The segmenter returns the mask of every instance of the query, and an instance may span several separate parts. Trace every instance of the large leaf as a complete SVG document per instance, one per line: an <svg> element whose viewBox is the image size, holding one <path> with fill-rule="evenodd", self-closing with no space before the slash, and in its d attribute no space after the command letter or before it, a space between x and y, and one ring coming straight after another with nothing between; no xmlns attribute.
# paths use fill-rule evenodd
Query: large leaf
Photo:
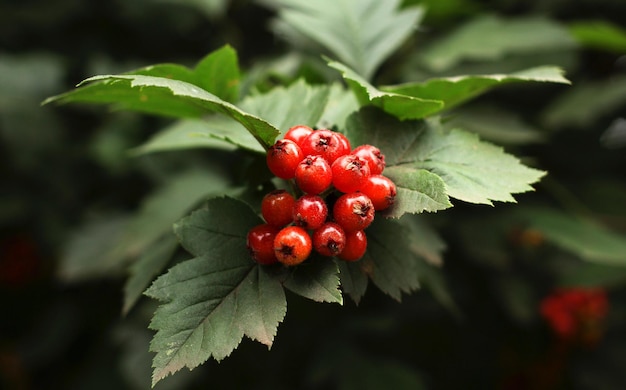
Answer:
<svg viewBox="0 0 626 390"><path fill-rule="evenodd" d="M286 288L297 294L318 302L343 303L343 298L339 286L339 270L336 263L325 258L314 258L291 270L284 284Z"/></svg>
<svg viewBox="0 0 626 390"><path fill-rule="evenodd" d="M279 1L261 1L271 6L279 6L281 20L294 29L325 47L340 60L350 66L367 79L371 79L379 65L401 45L414 31L424 13L421 7L413 7L399 10L400 0L319 0L313 1L281 0Z"/></svg>
<svg viewBox="0 0 626 390"><path fill-rule="evenodd" d="M47 99L44 103L56 102L61 103L79 102L86 103L113 104L119 108L177 117L198 117L206 114L218 112L230 117L239 122L258 140L261 145L267 147L272 144L279 133L278 129L266 121L256 116L246 112L234 105L221 99L197 86L184 81L176 80L160 77L137 75L104 75L90 78L82 82L79 89Z"/></svg>
<svg viewBox="0 0 626 390"><path fill-rule="evenodd" d="M449 109L481 94L495 87L507 84L525 82L545 82L571 84L568 80L563 77L563 70L549 66L543 66L508 74L472 75L443 78L434 78L418 83L409 83L397 86L383 87L385 91L414 97L422 99L438 100L444 102L444 109Z"/></svg>
<svg viewBox="0 0 626 390"><path fill-rule="evenodd" d="M531 17L506 20L492 15L486 15L472 20L458 28L446 37L437 41L422 51L421 56L422 63L434 71L443 71L451 68L464 60L499 60L508 54L523 53L532 53L569 48L575 46L575 42L567 30L554 22L544 18Z"/></svg>
<svg viewBox="0 0 626 390"><path fill-rule="evenodd" d="M197 211L177 224L175 230L183 246L196 257L176 265L155 281L145 294L163 302L156 312L149 326L157 331L151 344L151 350L157 353L153 362L153 384L184 367L194 368L211 357L220 360L226 357L238 346L244 335L271 347L278 326L286 312L286 303L283 289L279 278L251 260L246 247L246 235L248 230L262 221L249 207L229 197L210 200L206 209Z"/></svg>
<svg viewBox="0 0 626 390"><path fill-rule="evenodd" d="M369 83L361 76L351 69L340 63L332 61L327 64L340 72L356 96L361 106L370 105L380 108L402 120L407 119L420 119L429 116L443 109L444 103L437 100L425 99L389 92L380 91Z"/></svg>
<svg viewBox="0 0 626 390"><path fill-rule="evenodd" d="M626 53L626 29L611 23L605 20L596 20L594 21L582 21L573 23L569 25L570 31L577 41L581 44L588 47L611 51L617 54L622 54Z"/></svg>

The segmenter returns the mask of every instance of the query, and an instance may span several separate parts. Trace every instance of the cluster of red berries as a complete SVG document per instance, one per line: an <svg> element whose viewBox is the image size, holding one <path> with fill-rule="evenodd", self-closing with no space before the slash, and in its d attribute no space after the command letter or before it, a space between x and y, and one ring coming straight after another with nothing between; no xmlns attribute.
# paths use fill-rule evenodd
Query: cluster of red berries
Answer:
<svg viewBox="0 0 626 390"><path fill-rule="evenodd" d="M282 179L295 181L298 191L304 193L297 198L285 190L276 190L266 194L262 201L261 213L266 223L252 228L247 235L247 245L254 260L261 264L272 264L278 262L290 266L299 264L306 260L313 250L324 256L335 256L346 261L357 261L364 255L367 245L367 238L364 231L372 222L376 211L385 209L393 204L396 194L396 186L390 179L382 175L385 165L385 157L377 147L370 145L362 145L352 149L348 140L343 134L327 129L314 130L308 126L298 125L289 129L283 139L277 141L268 151L266 158L268 167L273 174Z"/></svg>

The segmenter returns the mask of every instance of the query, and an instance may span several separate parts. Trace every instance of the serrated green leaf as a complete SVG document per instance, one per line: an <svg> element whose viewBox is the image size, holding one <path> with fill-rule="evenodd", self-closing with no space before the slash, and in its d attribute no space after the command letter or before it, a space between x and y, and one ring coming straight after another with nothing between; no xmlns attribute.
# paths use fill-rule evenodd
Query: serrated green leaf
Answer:
<svg viewBox="0 0 626 390"><path fill-rule="evenodd" d="M570 32L579 43L587 47L611 51L618 54L622 54L626 53L626 30L605 20L596 20L594 21L582 21L573 23L569 25Z"/></svg>
<svg viewBox="0 0 626 390"><path fill-rule="evenodd" d="M206 209L198 210L178 223L175 229L184 247L197 256L173 267L164 275L158 278L146 292L148 296L164 302L157 310L150 326L157 331L151 344L151 350L157 353L154 359L153 384L183 367L194 368L211 357L221 361L238 346L244 335L271 347L278 326L286 312L286 301L280 278L257 265L250 259L246 246L246 234L250 228L261 222L260 218L242 202L229 198L216 198L209 202Z"/></svg>
<svg viewBox="0 0 626 390"><path fill-rule="evenodd" d="M295 0L282 0L274 6L280 6L279 13L280 19L294 29L325 47L339 59L355 69L367 79L371 78L378 67L391 54L414 32L424 13L422 7L411 7L399 10L400 0L392 0L383 1L375 0L321 0L306 2Z"/></svg>
<svg viewBox="0 0 626 390"><path fill-rule="evenodd" d="M570 81L563 77L564 70L550 66L542 66L508 74L474 75L430 79L419 83L409 83L396 86L382 87L384 91L425 99L442 101L446 110L478 96L495 87L512 83L531 82L546 82L566 84L570 84Z"/></svg>
<svg viewBox="0 0 626 390"><path fill-rule="evenodd" d="M316 124L318 128L331 128L335 126L340 129L345 128L347 118L354 112L358 110L359 105L353 92L347 89L338 83L332 83L327 104L321 116Z"/></svg>
<svg viewBox="0 0 626 390"><path fill-rule="evenodd" d="M515 202L512 194L524 192L533 190L530 184L537 182L545 173L542 171L523 166L517 158L504 152L502 148L486 142L481 142L476 135L460 130L444 131L439 124L432 123L420 137L407 153L413 161L409 166L426 169L440 176L445 183L447 194L452 197L466 202L491 205L492 201Z"/></svg>
<svg viewBox="0 0 626 390"><path fill-rule="evenodd" d="M452 207L447 194L446 186L441 177L424 169L418 169L410 166L400 165L386 168L384 174L394 182L397 188L396 202L383 214L389 217L398 218L407 213L434 212Z"/></svg>
<svg viewBox="0 0 626 390"><path fill-rule="evenodd" d="M423 50L421 54L421 62L433 71L444 71L465 60L498 60L508 54L523 53L531 53L575 47L575 41L565 28L545 18L530 17L513 19L504 19L491 15L486 15L472 20L458 28L446 37L442 38Z"/></svg>
<svg viewBox="0 0 626 390"><path fill-rule="evenodd" d="M192 84L183 81L151 76L135 75L104 75L90 78L82 82L79 89L47 99L44 104L52 102L63 103L77 102L88 103L113 104L120 108L176 117L198 117L202 115L218 112L230 117L239 122L258 140L261 145L268 147L273 143L280 131L266 121L242 110L236 106Z"/></svg>
<svg viewBox="0 0 626 390"><path fill-rule="evenodd" d="M343 304L343 298L339 286L339 270L336 263L325 258L313 259L293 269L283 284L285 288L299 295L318 302L326 302Z"/></svg>
<svg viewBox="0 0 626 390"><path fill-rule="evenodd" d="M341 287L344 293L349 295L356 304L358 305L361 299L365 293L368 285L368 276L362 271L358 262L353 262L339 261L338 265L340 272Z"/></svg>
<svg viewBox="0 0 626 390"><path fill-rule="evenodd" d="M270 123L284 134L291 126L302 124L312 126L318 122L325 110L330 92L330 87L323 85L307 85L304 80L300 79L288 87L277 87L265 94L249 96L241 102L240 106L248 112L261 118Z"/></svg>
<svg viewBox="0 0 626 390"><path fill-rule="evenodd" d="M360 106L371 105L382 109L386 112L402 120L413 119L421 119L439 111L443 108L444 104L443 102L436 100L423 99L406 95L380 91L369 83L361 76L346 66L338 62L330 61L327 65L341 72L343 77L356 96Z"/></svg>
<svg viewBox="0 0 626 390"><path fill-rule="evenodd" d="M529 223L529 227L541 231L547 240L562 248L575 254L585 260L602 264L618 266L626 266L626 237L610 230L592 220L574 217L557 211L545 209L525 210L520 216Z"/></svg>

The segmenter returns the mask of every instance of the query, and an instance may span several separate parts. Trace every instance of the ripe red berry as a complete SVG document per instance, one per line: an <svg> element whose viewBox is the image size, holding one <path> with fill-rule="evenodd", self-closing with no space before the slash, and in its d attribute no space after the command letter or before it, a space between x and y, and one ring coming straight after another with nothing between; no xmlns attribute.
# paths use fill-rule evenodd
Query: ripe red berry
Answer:
<svg viewBox="0 0 626 390"><path fill-rule="evenodd" d="M314 249L320 254L324 256L336 256L344 250L346 240L346 236L340 225L332 222L328 222L313 232L312 239Z"/></svg>
<svg viewBox="0 0 626 390"><path fill-rule="evenodd" d="M356 230L358 231L345 232L346 240L344 248L342 252L338 254L339 258L346 261L356 261L363 257L365 253L367 246L367 238L365 232L361 230Z"/></svg>
<svg viewBox="0 0 626 390"><path fill-rule="evenodd" d="M337 190L346 193L354 192L360 190L370 173L369 167L365 161L359 157L354 155L345 155L338 158L331 166L332 172L332 183Z"/></svg>
<svg viewBox="0 0 626 390"><path fill-rule="evenodd" d="M390 179L381 175L371 175L367 180L361 189L361 192L369 197L377 211L383 210L389 207L394 203L397 191L394 182Z"/></svg>
<svg viewBox="0 0 626 390"><path fill-rule="evenodd" d="M341 138L338 133L332 131L327 129L320 129L313 132L302 141L302 150L305 156L308 155L319 155L326 159L331 164L340 156L348 154L350 151L349 146L347 149L344 142Z"/></svg>
<svg viewBox="0 0 626 390"><path fill-rule="evenodd" d="M299 146L294 141L288 140L279 140L268 150L266 158L268 167L273 174L282 179L294 179L296 167L305 156Z"/></svg>
<svg viewBox="0 0 626 390"><path fill-rule="evenodd" d="M268 224L280 228L285 226L293 221L293 210L295 203L295 198L288 192L284 190L274 190L264 196L261 205L261 212L263 217Z"/></svg>
<svg viewBox="0 0 626 390"><path fill-rule="evenodd" d="M351 147L350 141L348 139L344 134L340 133L336 133L339 139L342 146L346 152L343 154L349 154L352 148Z"/></svg>
<svg viewBox="0 0 626 390"><path fill-rule="evenodd" d="M315 230L322 226L328 215L328 208L323 198L317 195L304 195L297 200L296 201L293 211L293 220L296 225L306 229Z"/></svg>
<svg viewBox="0 0 626 390"><path fill-rule="evenodd" d="M333 215L334 219L346 232L366 229L372 222L374 218L375 210L372 201L363 193L356 192L345 194L338 198L333 207Z"/></svg>
<svg viewBox="0 0 626 390"><path fill-rule="evenodd" d="M285 265L291 266L299 264L308 258L312 250L312 241L307 231L300 227L296 226L288 226L278 232L274 240L274 253L279 262Z"/></svg>
<svg viewBox="0 0 626 390"><path fill-rule="evenodd" d="M303 125L297 125L290 128L285 134L283 138L286 139L291 140L297 143L302 148L302 141L315 130L307 126Z"/></svg>
<svg viewBox="0 0 626 390"><path fill-rule="evenodd" d="M370 169L370 173L373 175L381 174L386 166L384 154L380 150L380 149L372 145L365 144L357 147L351 153L361 158L366 161Z"/></svg>
<svg viewBox="0 0 626 390"><path fill-rule="evenodd" d="M295 178L297 186L303 191L309 194L317 195L329 188L332 182L332 172L330 164L321 156L313 156L309 155L300 162L295 171Z"/></svg>
<svg viewBox="0 0 626 390"><path fill-rule="evenodd" d="M267 265L275 263L278 261L275 255L274 246L275 238L278 232L278 229L268 224L254 226L247 234L247 247L251 256L257 263Z"/></svg>

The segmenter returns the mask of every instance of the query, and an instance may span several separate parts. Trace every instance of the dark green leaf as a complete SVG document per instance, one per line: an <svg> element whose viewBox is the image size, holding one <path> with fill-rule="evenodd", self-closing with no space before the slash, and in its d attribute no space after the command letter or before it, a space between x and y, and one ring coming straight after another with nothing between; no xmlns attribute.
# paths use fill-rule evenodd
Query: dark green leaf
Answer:
<svg viewBox="0 0 626 390"><path fill-rule="evenodd" d="M413 33L423 14L423 9L419 7L412 7L399 10L400 0L389 0L382 2L378 0L320 0L305 2L297 0L283 0L279 1L265 1L269 5L279 6L281 20L296 30L325 47L339 59L355 69L367 79L371 78L381 63L390 55Z"/></svg>
<svg viewBox="0 0 626 390"><path fill-rule="evenodd" d="M358 110L359 106L354 94L351 91L346 89L341 85L337 83L333 83L331 86L328 102L321 117L317 123L317 128L329 128L336 126L340 129L344 129L346 125L346 121L350 114Z"/></svg>
<svg viewBox="0 0 626 390"><path fill-rule="evenodd" d="M368 285L368 277L362 270L358 261L354 262L338 261L338 264L340 272L341 287L344 293L350 296L357 305L365 293Z"/></svg>
<svg viewBox="0 0 626 390"><path fill-rule="evenodd" d="M183 246L197 256L171 268L168 273L158 278L146 292L147 295L163 302L156 312L150 326L157 331L151 345L151 350L157 353L153 362L153 384L184 367L193 368L212 357L219 361L229 355L238 345L244 335L271 347L278 326L286 312L286 302L280 279L252 261L246 247L246 234L250 228L261 222L260 218L242 202L229 198L218 198L210 201L205 209L197 211L177 224L175 229Z"/></svg>
<svg viewBox="0 0 626 390"><path fill-rule="evenodd" d="M584 21L572 23L569 27L570 31L576 40L581 44L588 47L610 51L620 54L626 53L626 30L605 20L596 20L594 21Z"/></svg>
<svg viewBox="0 0 626 390"><path fill-rule="evenodd" d="M314 258L292 270L284 283L284 287L299 295L313 300L319 302L327 302L343 304L343 298L339 286L339 270L337 264L327 258Z"/></svg>
<svg viewBox="0 0 626 390"><path fill-rule="evenodd" d="M380 91L351 69L340 63L332 61L327 64L340 72L356 96L360 106L371 105L378 107L402 120L409 119L421 119L439 111L443 108L444 104L442 101L418 98L406 95Z"/></svg>

